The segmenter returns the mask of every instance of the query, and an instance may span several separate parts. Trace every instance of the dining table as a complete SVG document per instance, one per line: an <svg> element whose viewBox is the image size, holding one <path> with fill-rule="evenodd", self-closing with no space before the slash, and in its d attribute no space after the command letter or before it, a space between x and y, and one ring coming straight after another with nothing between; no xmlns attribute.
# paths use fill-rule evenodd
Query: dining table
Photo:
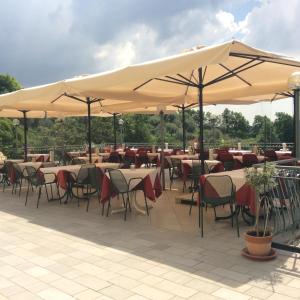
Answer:
<svg viewBox="0 0 300 300"><path fill-rule="evenodd" d="M67 165L65 166L61 166L41 168L38 170L43 174L46 183L49 182L55 182L57 189L58 198L52 200L60 200L66 197L65 204L72 193L71 188L71 184L74 178L73 176L77 177L82 166L83 165ZM107 162L103 163L94 163L95 167L100 169L104 174L107 169L116 169L120 167L120 163L110 163Z"/></svg>
<svg viewBox="0 0 300 300"><path fill-rule="evenodd" d="M200 183L203 184L207 176L229 176L234 184L236 190L235 199L237 206L244 208L249 208L250 213L254 215L255 213L255 198L256 196L254 188L249 185L246 180L246 176L245 169L236 169L238 170L228 171L212 174L205 174L200 177ZM222 186L213 187L214 191L213 191L216 197L221 194L222 190Z"/></svg>
<svg viewBox="0 0 300 300"><path fill-rule="evenodd" d="M92 155L91 158L91 163L102 163L103 158L102 156ZM87 156L80 156L76 158L84 161L87 163L89 163L89 157Z"/></svg>
<svg viewBox="0 0 300 300"><path fill-rule="evenodd" d="M238 155L233 155L234 160L237 160L239 163L243 163L243 154L242 156ZM256 155L257 158L259 163L261 163L265 161L265 156L260 155Z"/></svg>
<svg viewBox="0 0 300 300"><path fill-rule="evenodd" d="M145 197L151 201L155 202L158 197L162 194L162 188L160 178L160 170L157 168L132 168L130 169L119 169L124 176L128 184L130 183L129 189L131 193L132 192L139 190L143 192ZM101 195L100 200L103 204L108 201L115 196L110 179L109 172L105 172L103 179ZM147 214L144 206L139 205L135 196L134 198L133 205L137 211L143 214ZM151 208L150 204L148 207ZM132 179L137 178L139 179Z"/></svg>
<svg viewBox="0 0 300 300"><path fill-rule="evenodd" d="M34 162L38 161L45 162L49 162L50 160L50 154L48 153L44 154L46 153L29 153L28 155L27 153L27 158L32 160Z"/></svg>

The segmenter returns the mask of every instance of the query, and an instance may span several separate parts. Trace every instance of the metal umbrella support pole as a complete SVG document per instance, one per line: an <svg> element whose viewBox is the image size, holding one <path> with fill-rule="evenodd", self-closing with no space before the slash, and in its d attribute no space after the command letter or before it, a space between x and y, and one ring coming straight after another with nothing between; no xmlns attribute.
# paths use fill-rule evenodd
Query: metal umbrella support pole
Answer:
<svg viewBox="0 0 300 300"><path fill-rule="evenodd" d="M186 108L183 104L181 108L182 110L182 145L184 153L185 153L186 147L186 130L185 115L185 110Z"/></svg>
<svg viewBox="0 0 300 300"><path fill-rule="evenodd" d="M199 68L198 71L199 82L198 87L198 101L199 111L198 109L199 117L199 150L200 148L199 154L199 158L201 161L201 172L202 176L205 173L204 168L204 140L203 127L204 129L203 122L203 87L204 89L203 80L203 75L202 68ZM200 186L198 194L199 200L199 202L198 208L199 208L198 216L199 220L199 227L201 227L201 235L203 238L203 219L201 216L201 211L203 208L201 202L201 200L202 190Z"/></svg>
<svg viewBox="0 0 300 300"><path fill-rule="evenodd" d="M295 89L294 92L294 153L296 158L299 158L300 156L300 89Z"/></svg>
<svg viewBox="0 0 300 300"><path fill-rule="evenodd" d="M116 119L117 113L113 113L113 124L114 140L114 150L116 150L117 146L117 133L116 129L117 131L116 124Z"/></svg>
<svg viewBox="0 0 300 300"><path fill-rule="evenodd" d="M87 101L88 115L88 131L87 135L88 139L88 149L89 159L89 163L92 163L92 153L91 136L91 101L89 97L87 97Z"/></svg>
<svg viewBox="0 0 300 300"><path fill-rule="evenodd" d="M22 111L23 115L23 119L24 133L24 161L27 162L28 156L27 158L28 154L28 146L27 135L28 131L27 116L27 111Z"/></svg>
<svg viewBox="0 0 300 300"><path fill-rule="evenodd" d="M161 150L161 154L160 158L161 162L161 177L163 190L165 190L165 172L164 168L165 160L164 152L165 136L164 119L164 113L161 109L160 114L160 134Z"/></svg>

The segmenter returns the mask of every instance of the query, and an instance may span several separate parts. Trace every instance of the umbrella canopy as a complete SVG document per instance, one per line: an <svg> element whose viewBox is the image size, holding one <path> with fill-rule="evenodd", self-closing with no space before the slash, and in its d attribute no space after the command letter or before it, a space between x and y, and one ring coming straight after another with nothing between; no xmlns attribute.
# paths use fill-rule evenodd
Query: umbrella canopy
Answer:
<svg viewBox="0 0 300 300"><path fill-rule="evenodd" d="M231 41L219 45L197 48L181 54L112 71L85 77L66 80L65 84L68 88L70 94L79 94L83 96L125 99L131 101L147 101L145 97L157 97L150 102L168 102L172 98L173 103L180 103L184 100L188 103L197 102L199 81L198 69L202 67L202 82L205 86L203 93L204 104L225 104L254 103L262 100L261 95L274 94L289 90L287 79L290 74L300 70L300 62L281 55L257 49L237 41ZM132 95L130 91L136 91Z"/></svg>

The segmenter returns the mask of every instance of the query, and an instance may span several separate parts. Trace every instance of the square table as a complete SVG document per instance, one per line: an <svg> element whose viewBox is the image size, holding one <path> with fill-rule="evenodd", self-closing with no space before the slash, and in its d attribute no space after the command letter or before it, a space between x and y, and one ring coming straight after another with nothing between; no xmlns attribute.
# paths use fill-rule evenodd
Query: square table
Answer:
<svg viewBox="0 0 300 300"><path fill-rule="evenodd" d="M155 202L158 197L162 194L162 188L160 180L160 169L156 168L141 168L135 169L119 169L122 173L127 181L128 184L131 178L142 178L142 180L132 180L130 186L130 191L142 190L146 198L154 202ZM112 188L110 180L109 174L110 173L106 172L103 178L101 197L100 202L104 203L110 199L110 198L115 196L115 195L111 188ZM146 213L138 204L135 198L134 205L136 210L144 214Z"/></svg>

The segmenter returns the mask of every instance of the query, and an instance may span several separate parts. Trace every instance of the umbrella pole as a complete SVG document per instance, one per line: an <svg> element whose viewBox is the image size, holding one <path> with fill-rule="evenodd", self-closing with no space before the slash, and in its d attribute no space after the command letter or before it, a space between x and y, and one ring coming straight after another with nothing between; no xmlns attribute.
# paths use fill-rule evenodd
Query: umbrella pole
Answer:
<svg viewBox="0 0 300 300"><path fill-rule="evenodd" d="M22 111L23 113L24 130L24 161L27 162L27 157L28 151L27 146L28 148L27 141L27 134L28 130L27 119L27 111Z"/></svg>
<svg viewBox="0 0 300 300"><path fill-rule="evenodd" d="M186 147L186 131L185 116L185 110L186 108L183 104L181 108L182 110L182 144L184 153L185 153Z"/></svg>
<svg viewBox="0 0 300 300"><path fill-rule="evenodd" d="M90 105L91 107L91 102L89 97L87 97L88 114L88 149L89 159L89 163L92 163L92 154L91 137L91 109Z"/></svg>
<svg viewBox="0 0 300 300"><path fill-rule="evenodd" d="M165 137L164 118L164 113L161 109L160 114L160 134L161 150L161 154L160 158L161 162L161 177L163 190L165 190L165 171L164 167L165 163L164 151Z"/></svg>
<svg viewBox="0 0 300 300"><path fill-rule="evenodd" d="M300 141L299 137L300 133L300 90L298 89L296 90L294 90L294 155L297 159L298 158L300 157Z"/></svg>
<svg viewBox="0 0 300 300"><path fill-rule="evenodd" d="M114 150L116 150L117 146L117 139L116 124L116 115L118 114L114 113L113 114L113 123L114 139Z"/></svg>
<svg viewBox="0 0 300 300"><path fill-rule="evenodd" d="M198 89L198 96L199 116L199 145L200 149L199 158L201 161L201 173L203 176L204 172L204 147L203 118L203 87L204 89L203 81L203 77L202 68L199 68L198 71L199 82ZM201 202L202 194L202 190L201 186L200 186L198 194L199 200L198 211L198 215L199 227L201 227L201 235L203 238L203 220L201 212L203 208Z"/></svg>
<svg viewBox="0 0 300 300"><path fill-rule="evenodd" d="M202 68L199 68L198 71L199 80L198 91L198 96L199 116L199 147L200 149L199 154L199 158L201 161L201 174L204 174L204 136L203 127L204 129L203 120L203 90L204 86L203 83Z"/></svg>

